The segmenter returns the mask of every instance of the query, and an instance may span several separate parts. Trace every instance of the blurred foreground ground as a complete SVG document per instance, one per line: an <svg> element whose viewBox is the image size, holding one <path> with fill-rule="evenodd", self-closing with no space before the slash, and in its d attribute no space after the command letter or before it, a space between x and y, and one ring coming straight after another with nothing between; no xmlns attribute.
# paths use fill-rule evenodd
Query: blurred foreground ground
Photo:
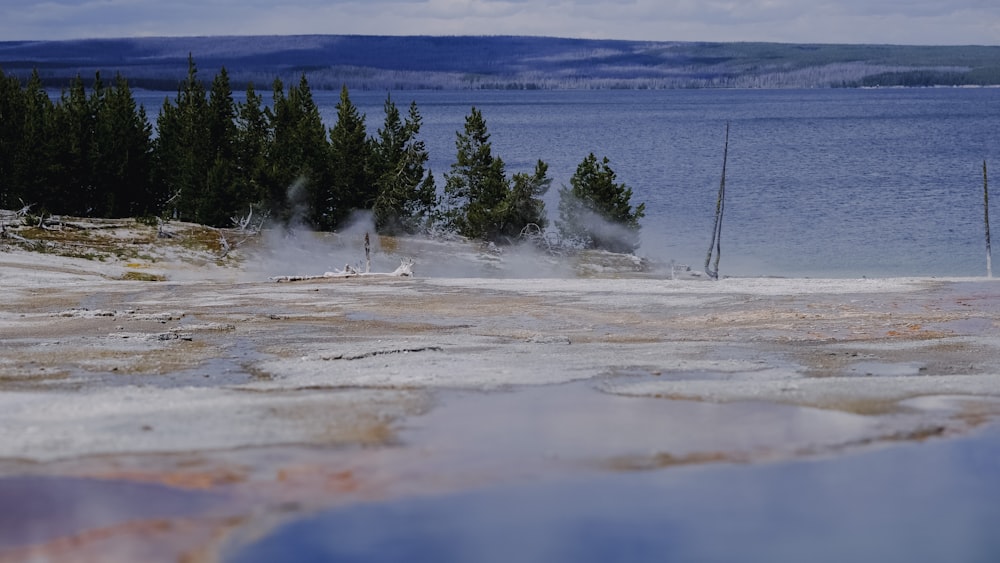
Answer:
<svg viewBox="0 0 1000 563"><path fill-rule="evenodd" d="M499 252L453 241L374 240L373 271L390 272L406 257L415 260L413 278L353 277L275 283L272 275L316 275L363 263L359 233L327 238L312 234L264 233L226 252L219 236L237 244L241 234L170 224L171 239L157 238L157 229L125 222L91 222L16 232L25 240L0 239L0 479L0 562L37 560L150 561L215 561L282 525L335 506L440 495L511 483L555 482L580 476L745 464L749 467L962 437L989 424L1000 412L1000 285L987 279L724 279L715 283L611 254L571 260L532 252Z"/></svg>

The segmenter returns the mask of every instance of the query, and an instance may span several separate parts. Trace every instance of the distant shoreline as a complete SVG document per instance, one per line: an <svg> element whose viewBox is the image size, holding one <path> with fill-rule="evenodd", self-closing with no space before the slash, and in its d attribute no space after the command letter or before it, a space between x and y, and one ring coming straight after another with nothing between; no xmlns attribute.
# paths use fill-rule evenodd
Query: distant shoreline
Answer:
<svg viewBox="0 0 1000 563"><path fill-rule="evenodd" d="M337 90L345 84L352 90L550 90L573 89L796 88L845 88L905 86L1000 86L1000 46L935 46L623 41L514 36L394 36L312 35L280 36L164 37L43 41L0 41L0 70L23 79L37 69L46 87L63 88L78 74L88 81L98 71L109 78L120 72L136 88L173 91L186 74L189 54L208 77L226 66L235 85L255 84L261 89L278 78L287 82L305 74L315 90Z"/></svg>

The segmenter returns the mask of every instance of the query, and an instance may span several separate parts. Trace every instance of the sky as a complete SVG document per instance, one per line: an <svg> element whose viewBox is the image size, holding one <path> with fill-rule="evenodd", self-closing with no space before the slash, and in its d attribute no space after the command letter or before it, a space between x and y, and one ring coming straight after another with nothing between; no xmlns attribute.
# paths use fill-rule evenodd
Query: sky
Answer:
<svg viewBox="0 0 1000 563"><path fill-rule="evenodd" d="M663 41L767 41L791 43L867 43L933 45L1000 45L1000 0L284 0L280 2L259 0L0 0L0 40L47 40L85 38L155 36L337 34L389 35L520 35Z"/></svg>

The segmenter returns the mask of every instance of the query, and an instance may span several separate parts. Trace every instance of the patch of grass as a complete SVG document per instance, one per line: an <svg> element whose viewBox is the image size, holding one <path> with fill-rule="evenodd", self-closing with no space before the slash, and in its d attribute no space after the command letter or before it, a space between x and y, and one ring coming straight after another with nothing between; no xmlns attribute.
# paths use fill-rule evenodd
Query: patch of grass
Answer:
<svg viewBox="0 0 1000 563"><path fill-rule="evenodd" d="M147 226L154 227L158 227L160 219L155 216L141 216L135 218L136 223Z"/></svg>
<svg viewBox="0 0 1000 563"><path fill-rule="evenodd" d="M221 251L220 234L217 230L207 227L195 225L178 234L179 246L190 250L201 251L206 251L216 253Z"/></svg>

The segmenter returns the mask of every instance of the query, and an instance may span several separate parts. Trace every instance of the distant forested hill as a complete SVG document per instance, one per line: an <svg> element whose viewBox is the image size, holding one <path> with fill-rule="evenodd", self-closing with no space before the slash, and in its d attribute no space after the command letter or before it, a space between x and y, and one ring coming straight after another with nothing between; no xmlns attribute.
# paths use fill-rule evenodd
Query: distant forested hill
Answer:
<svg viewBox="0 0 1000 563"><path fill-rule="evenodd" d="M428 89L689 88L757 87L762 88L971 85L1000 85L1000 46L921 46L736 43L650 42L509 36L358 36L312 35L98 39L55 41L0 41L0 70L24 78L37 68L46 86L63 88L78 74L89 80L98 70L109 79L120 71L134 87L173 90L186 75L188 54L193 56L203 76L210 77L225 65L235 87L253 81L262 90L278 77L288 82L305 73L313 89L338 89L345 84L351 89Z"/></svg>

